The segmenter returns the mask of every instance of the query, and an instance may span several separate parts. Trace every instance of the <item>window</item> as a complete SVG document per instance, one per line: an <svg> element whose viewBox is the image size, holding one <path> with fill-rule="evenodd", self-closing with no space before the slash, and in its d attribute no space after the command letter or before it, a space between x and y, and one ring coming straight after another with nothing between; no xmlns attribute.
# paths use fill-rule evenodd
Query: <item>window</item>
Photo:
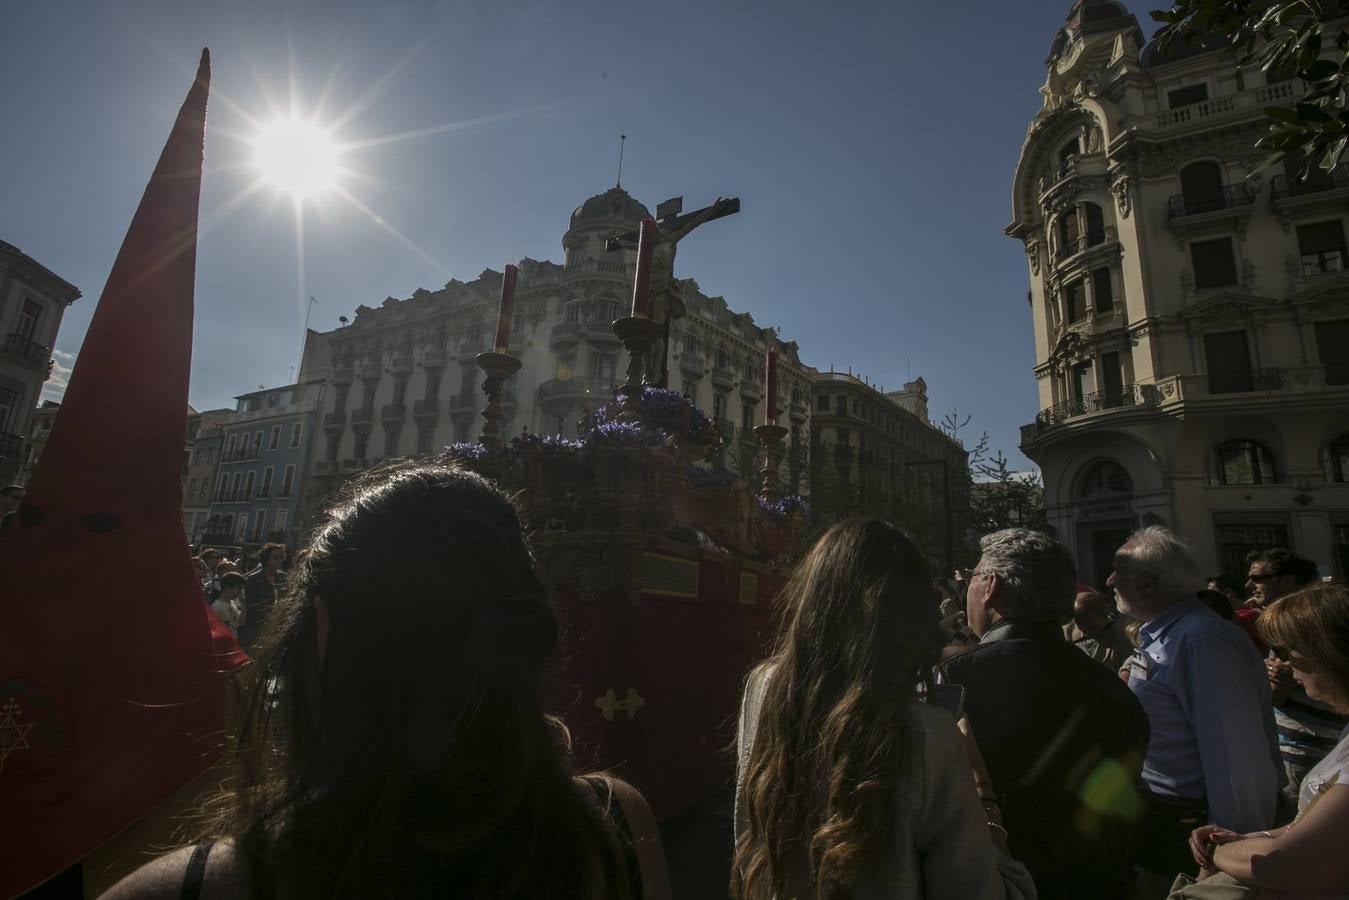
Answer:
<svg viewBox="0 0 1349 900"><path fill-rule="evenodd" d="M1080 152L1080 142L1079 138L1075 137L1061 147L1058 156L1060 163L1067 163L1070 158L1076 155Z"/></svg>
<svg viewBox="0 0 1349 900"><path fill-rule="evenodd" d="M1191 215L1223 209L1226 205L1224 198L1224 176L1221 168L1215 161L1201 161L1186 166L1179 171L1184 206L1183 215Z"/></svg>
<svg viewBox="0 0 1349 900"><path fill-rule="evenodd" d="M1249 439L1235 439L1220 444L1215 450L1215 460L1214 483L1225 486L1273 484L1277 482L1273 456L1264 445Z"/></svg>
<svg viewBox="0 0 1349 900"><path fill-rule="evenodd" d="M578 302L574 301L569 303L565 306L564 313L565 322L570 323L575 323L580 321L580 306Z"/></svg>
<svg viewBox="0 0 1349 900"><path fill-rule="evenodd" d="M1097 315L1112 312L1114 307L1112 280L1110 268L1101 268L1092 271L1092 287L1094 311Z"/></svg>
<svg viewBox="0 0 1349 900"><path fill-rule="evenodd" d="M482 323L478 322L470 325L467 331L466 340L470 348L480 346L483 340L484 327Z"/></svg>
<svg viewBox="0 0 1349 900"><path fill-rule="evenodd" d="M209 466L215 464L217 460L217 452L215 448L211 448L208 452L206 462Z"/></svg>
<svg viewBox="0 0 1349 900"><path fill-rule="evenodd" d="M725 419L726 413L726 395L720 392L714 392L713 405L713 418L719 421Z"/></svg>
<svg viewBox="0 0 1349 900"><path fill-rule="evenodd" d="M263 442L264 432L260 430L254 433L251 455L255 459L260 453Z"/></svg>
<svg viewBox="0 0 1349 900"><path fill-rule="evenodd" d="M618 305L615 301L609 300L599 301L597 308L596 318L598 322L606 324L612 322L618 318ZM523 322L522 319L516 321Z"/></svg>
<svg viewBox="0 0 1349 900"><path fill-rule="evenodd" d="M1107 408L1116 408L1126 403L1123 391L1123 374L1120 353L1112 351L1103 353L1100 358L1100 364L1101 382L1100 389L1104 395L1104 403Z"/></svg>
<svg viewBox="0 0 1349 900"><path fill-rule="evenodd" d="M235 472L233 478L231 488L231 499L237 501L244 500L243 489L243 474L240 472Z"/></svg>
<svg viewBox="0 0 1349 900"><path fill-rule="evenodd" d="M270 496L274 471L272 466L268 466L264 469L262 481L258 496L261 497L266 497Z"/></svg>
<svg viewBox="0 0 1349 900"><path fill-rule="evenodd" d="M754 365L747 363L744 368L744 381L752 383L759 381L758 374Z"/></svg>
<svg viewBox="0 0 1349 900"><path fill-rule="evenodd" d="M1059 257L1065 257L1076 254L1081 248L1081 237L1077 212L1075 208L1067 211L1061 215L1057 221Z"/></svg>
<svg viewBox="0 0 1349 900"><path fill-rule="evenodd" d="M523 317L517 317L512 319L512 335L523 335L525 331L526 321Z"/></svg>
<svg viewBox="0 0 1349 900"><path fill-rule="evenodd" d="M266 523L266 515L265 511L259 511L256 516L254 523L252 539L255 542L261 542L264 536Z"/></svg>
<svg viewBox="0 0 1349 900"><path fill-rule="evenodd" d="M1104 242L1106 238L1103 212L1100 206L1089 202L1084 204L1087 226L1086 245L1089 247L1098 245Z"/></svg>
<svg viewBox="0 0 1349 900"><path fill-rule="evenodd" d="M828 412L830 407L830 400L829 396L825 394L817 395L817 412Z"/></svg>
<svg viewBox="0 0 1349 900"><path fill-rule="evenodd" d="M755 426L755 415L756 404L750 403L742 403L742 429L747 439L753 434L753 429Z"/></svg>
<svg viewBox="0 0 1349 900"><path fill-rule="evenodd" d="M230 435L226 442L224 450L225 458L228 460L233 454L235 446L235 435Z"/></svg>
<svg viewBox="0 0 1349 900"><path fill-rule="evenodd" d="M325 459L330 462L337 461L339 451L340 435L336 434L331 434L326 438Z"/></svg>
<svg viewBox="0 0 1349 900"><path fill-rule="evenodd" d="M1287 525L1270 522L1258 522L1258 516L1255 522L1238 521L1234 522L1216 521L1214 531L1215 541L1218 547L1219 567L1221 572L1232 577L1240 584L1245 580L1248 569L1246 557L1251 551L1290 546ZM1224 517L1232 514L1219 514ZM1276 514L1270 518L1279 518Z"/></svg>
<svg viewBox="0 0 1349 900"><path fill-rule="evenodd" d="M356 433L353 448L354 459L361 460L366 459L368 451L368 432L361 431Z"/></svg>
<svg viewBox="0 0 1349 900"><path fill-rule="evenodd" d="M242 543L247 533L248 513L241 513L237 522L236 541Z"/></svg>
<svg viewBox="0 0 1349 900"><path fill-rule="evenodd" d="M591 368L591 377L603 381L613 381L617 358L615 354L593 353L590 358Z"/></svg>
<svg viewBox="0 0 1349 900"><path fill-rule="evenodd" d="M1196 103L1202 102L1208 99L1207 83L1196 84L1171 90L1167 94L1169 108L1174 109Z"/></svg>
<svg viewBox="0 0 1349 900"><path fill-rule="evenodd" d="M288 509L284 508L276 509L273 526L273 530L285 532L288 518Z"/></svg>
<svg viewBox="0 0 1349 900"><path fill-rule="evenodd" d="M408 380L407 376L403 376L395 379L392 403L396 405L401 405L405 403L406 391Z"/></svg>
<svg viewBox="0 0 1349 900"><path fill-rule="evenodd" d="M302 423L297 423L293 425L289 446L292 449L300 447L302 432Z"/></svg>
<svg viewBox="0 0 1349 900"><path fill-rule="evenodd" d="M251 500L254 496L256 472L250 471L247 475L244 497L247 500Z"/></svg>
<svg viewBox="0 0 1349 900"><path fill-rule="evenodd" d="M696 356L699 354L699 340L697 336L691 333L684 336L684 354Z"/></svg>
<svg viewBox="0 0 1349 900"><path fill-rule="evenodd" d="M839 416L846 416L848 413L848 399L846 395L836 395L835 400L835 414Z"/></svg>
<svg viewBox="0 0 1349 900"><path fill-rule="evenodd" d="M720 348L716 350L714 364L716 368L725 369L729 369L729 360L727 351Z"/></svg>
<svg viewBox="0 0 1349 900"><path fill-rule="evenodd" d="M433 437L433 429L430 425L418 428L417 449L418 455L426 455L432 453Z"/></svg>
<svg viewBox="0 0 1349 900"><path fill-rule="evenodd" d="M1320 361L1324 367L1324 379L1326 385L1342 385L1349 384L1349 319L1314 322L1314 328Z"/></svg>
<svg viewBox="0 0 1349 900"><path fill-rule="evenodd" d="M274 450L278 449L280 440L281 426L277 425L272 428L270 437L269 450Z"/></svg>
<svg viewBox="0 0 1349 900"><path fill-rule="evenodd" d="M1194 278L1194 284L1197 289L1204 289L1237 284L1237 270L1230 237L1224 237L1212 240L1191 242L1190 246Z"/></svg>
<svg viewBox="0 0 1349 900"><path fill-rule="evenodd" d="M1079 279L1064 286L1064 298L1066 318L1069 323L1074 323L1084 318L1086 313L1085 298L1085 290L1083 281Z"/></svg>
<svg viewBox="0 0 1349 900"><path fill-rule="evenodd" d="M567 381L574 377L576 366L576 355L568 355L562 356L557 359L555 371L555 378L560 381Z"/></svg>
<svg viewBox="0 0 1349 900"><path fill-rule="evenodd" d="M228 487L229 476L223 473L219 478L216 490L216 494L214 499L218 502L225 500Z"/></svg>
<svg viewBox="0 0 1349 900"><path fill-rule="evenodd" d="M18 322L17 333L26 340L36 340L37 327L41 317L41 306L32 299L25 298L22 305Z"/></svg>
<svg viewBox="0 0 1349 900"><path fill-rule="evenodd" d="M351 385L344 384L337 387L336 392L334 411L339 412L345 412Z"/></svg>
<svg viewBox="0 0 1349 900"><path fill-rule="evenodd" d="M397 456L398 445L399 429L397 426L392 426L385 429L384 436L384 456L389 457Z"/></svg>
<svg viewBox="0 0 1349 900"><path fill-rule="evenodd" d="M285 467L282 482L278 496L285 497L290 496L292 491L296 465L290 464Z"/></svg>
<svg viewBox="0 0 1349 900"><path fill-rule="evenodd" d="M1326 450L1325 461L1326 477L1329 482L1344 483L1349 480L1349 437L1349 433L1338 437L1331 441Z"/></svg>
<svg viewBox="0 0 1349 900"><path fill-rule="evenodd" d="M363 389L362 409L367 410L372 410L377 384L375 381L365 381Z"/></svg>
<svg viewBox="0 0 1349 900"><path fill-rule="evenodd" d="M433 404L438 400L441 377L441 370L428 370L426 377L426 387L425 398L428 404Z"/></svg>
<svg viewBox="0 0 1349 900"><path fill-rule="evenodd" d="M1245 330L1204 334L1204 343L1210 393L1250 392L1253 388L1253 376Z"/></svg>
<svg viewBox="0 0 1349 900"><path fill-rule="evenodd" d="M1338 220L1311 224L1296 227L1301 263L1302 275L1308 276L1341 271L1345 268L1345 241L1342 223Z"/></svg>

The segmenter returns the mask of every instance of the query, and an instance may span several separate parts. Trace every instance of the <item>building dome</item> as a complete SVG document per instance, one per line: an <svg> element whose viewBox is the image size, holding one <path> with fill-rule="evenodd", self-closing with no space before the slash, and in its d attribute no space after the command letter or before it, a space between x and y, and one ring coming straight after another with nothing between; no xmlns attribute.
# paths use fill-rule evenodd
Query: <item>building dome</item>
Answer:
<svg viewBox="0 0 1349 900"><path fill-rule="evenodd" d="M1071 7L1064 25L1056 35L1050 51L1050 61L1056 59L1070 45L1082 36L1131 30L1138 32L1139 43L1142 44L1142 33L1137 20L1119 0L1076 0Z"/></svg>
<svg viewBox="0 0 1349 900"><path fill-rule="evenodd" d="M591 197L573 211L570 221L571 230L589 224L599 224L607 220L620 219L636 224L651 215L648 209L620 187L616 186L605 192Z"/></svg>

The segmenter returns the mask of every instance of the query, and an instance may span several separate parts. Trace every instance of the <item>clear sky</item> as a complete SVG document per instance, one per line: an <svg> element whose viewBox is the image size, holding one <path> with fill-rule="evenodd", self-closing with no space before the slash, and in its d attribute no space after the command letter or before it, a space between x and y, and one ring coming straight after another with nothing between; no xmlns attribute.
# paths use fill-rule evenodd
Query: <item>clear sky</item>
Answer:
<svg viewBox="0 0 1349 900"><path fill-rule="evenodd" d="M848 368L890 389L919 374L927 380L933 420L954 408L973 418L962 438L986 430L1016 468L1030 467L1016 448L1019 428L1037 413L1026 261L1021 245L1006 237L1012 172L1045 75L1043 60L1071 0L853 3L789 2L422 2L125 0L98 4L47 0L5 5L0 81L7 86L0 235L84 290L61 326L55 391L79 348L107 273L204 45L214 57L203 192L191 402L198 410L231 405L235 393L286 383L298 358L307 295L316 296L310 326L327 331L355 309L528 257L561 261L560 241L573 207L614 184L618 135L628 135L622 185L649 206L681 194L689 210L723 195L742 197L743 212L705 227L680 246L677 272L800 345L805 363ZM269 188L252 192L251 145L258 124L293 109L331 126L345 143L343 187L363 208L335 193L306 209L301 244L292 203ZM1132 4L1146 31L1147 6Z"/></svg>

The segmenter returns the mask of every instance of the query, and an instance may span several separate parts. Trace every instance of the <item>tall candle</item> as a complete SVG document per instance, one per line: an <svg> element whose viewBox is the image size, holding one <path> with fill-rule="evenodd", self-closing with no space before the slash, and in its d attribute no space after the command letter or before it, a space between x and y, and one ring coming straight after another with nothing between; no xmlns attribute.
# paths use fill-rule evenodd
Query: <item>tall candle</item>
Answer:
<svg viewBox="0 0 1349 900"><path fill-rule="evenodd" d="M518 267L512 264L506 264L504 273L502 289L500 297L497 327L494 347L497 352L507 352L509 345L509 340L512 323L513 301L518 272Z"/></svg>
<svg viewBox="0 0 1349 900"><path fill-rule="evenodd" d="M650 284L652 261L658 226L655 219L648 217L641 222L637 254L637 263L633 293L631 315L636 316L648 316L650 312Z"/></svg>
<svg viewBox="0 0 1349 900"><path fill-rule="evenodd" d="M765 424L771 425L776 424L778 414L777 401L777 371L778 355L776 346L772 346L766 355L765 378L765 392L766 396L765 415Z"/></svg>

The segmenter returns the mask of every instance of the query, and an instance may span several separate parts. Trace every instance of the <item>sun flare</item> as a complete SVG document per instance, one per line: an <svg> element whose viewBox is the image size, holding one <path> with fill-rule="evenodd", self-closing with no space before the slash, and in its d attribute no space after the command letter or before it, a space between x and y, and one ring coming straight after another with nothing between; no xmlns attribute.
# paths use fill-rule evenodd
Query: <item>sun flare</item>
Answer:
<svg viewBox="0 0 1349 900"><path fill-rule="evenodd" d="M263 181L290 193L298 199L318 196L336 185L339 167L339 148L329 133L313 122L293 118L277 120L261 128L254 142L255 154L254 163Z"/></svg>

